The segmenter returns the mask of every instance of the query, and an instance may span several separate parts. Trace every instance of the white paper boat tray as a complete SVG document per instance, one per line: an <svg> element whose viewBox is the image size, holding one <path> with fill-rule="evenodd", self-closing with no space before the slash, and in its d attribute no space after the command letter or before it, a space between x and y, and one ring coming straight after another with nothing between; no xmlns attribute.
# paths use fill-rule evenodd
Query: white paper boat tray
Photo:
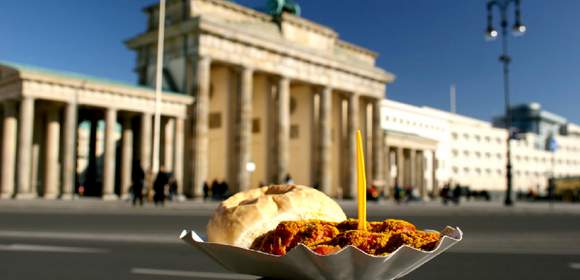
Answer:
<svg viewBox="0 0 580 280"><path fill-rule="evenodd" d="M301 243L283 256L277 256L257 251L218 243L205 242L193 231L184 229L180 236L183 241L195 247L203 252L230 271L239 273L266 277L276 279L317 279L340 280L363 279L396 279L406 275L462 240L463 232L458 228L449 226L441 231L442 237L434 250L428 252L419 250L406 245L402 246L392 253L386 256L376 256L370 255L353 246L348 246L333 254L324 256L315 253Z"/></svg>

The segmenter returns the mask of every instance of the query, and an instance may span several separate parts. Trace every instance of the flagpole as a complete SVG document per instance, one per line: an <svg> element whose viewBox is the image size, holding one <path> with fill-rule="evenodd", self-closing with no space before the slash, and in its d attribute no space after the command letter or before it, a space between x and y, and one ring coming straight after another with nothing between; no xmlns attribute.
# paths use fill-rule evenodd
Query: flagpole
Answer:
<svg viewBox="0 0 580 280"><path fill-rule="evenodd" d="M160 0L159 12L158 29L158 33L156 65L155 95L155 103L154 126L153 152L152 159L152 168L151 173L153 176L157 174L159 170L159 156L160 134L160 105L161 101L162 79L163 58L164 38L165 16L165 0Z"/></svg>

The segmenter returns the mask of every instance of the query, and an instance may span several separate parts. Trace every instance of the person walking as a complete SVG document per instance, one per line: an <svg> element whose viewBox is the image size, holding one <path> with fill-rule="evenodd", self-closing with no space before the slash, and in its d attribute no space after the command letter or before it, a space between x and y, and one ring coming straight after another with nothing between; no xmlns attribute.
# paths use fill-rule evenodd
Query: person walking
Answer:
<svg viewBox="0 0 580 280"><path fill-rule="evenodd" d="M395 182L393 193L393 197L394 197L396 203L399 204L401 200L401 187L400 187L398 182Z"/></svg>
<svg viewBox="0 0 580 280"><path fill-rule="evenodd" d="M159 205L164 206L165 198L166 188L169 182L169 174L165 171L165 167L161 166L158 173L153 185L154 194L153 198L154 202L155 205Z"/></svg>
<svg viewBox="0 0 580 280"><path fill-rule="evenodd" d="M145 173L143 169L139 160L134 160L132 167L132 184L131 188L132 196L132 206L136 206L137 201L139 201L139 205L143 207L143 192L145 177Z"/></svg>

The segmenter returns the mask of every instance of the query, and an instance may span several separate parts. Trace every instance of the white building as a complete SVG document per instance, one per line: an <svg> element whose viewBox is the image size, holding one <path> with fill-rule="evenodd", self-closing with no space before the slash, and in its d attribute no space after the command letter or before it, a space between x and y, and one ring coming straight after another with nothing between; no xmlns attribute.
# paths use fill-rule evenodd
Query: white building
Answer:
<svg viewBox="0 0 580 280"><path fill-rule="evenodd" d="M397 182L403 186L410 184L417 187L425 187L424 193L428 193L448 182L468 186L473 190L485 190L500 193L506 189L506 129L494 127L492 123L428 107L418 107L386 99L382 104L382 126L386 133L386 150L390 151L387 166L390 170L387 182L391 187ZM529 132L520 134L519 140L512 140L513 191L544 191L549 177L555 172L555 177L580 176L580 126L567 122L554 137L559 147L555 153L545 150L545 135ZM397 150L401 150L403 166L409 165L410 154L420 153L424 161L418 160L419 164L424 163L424 169L415 181L408 181L409 174L400 173L399 163ZM404 145L397 140L402 134L407 136ZM431 143L431 147L426 148L425 143ZM433 150L436 156L433 160Z"/></svg>

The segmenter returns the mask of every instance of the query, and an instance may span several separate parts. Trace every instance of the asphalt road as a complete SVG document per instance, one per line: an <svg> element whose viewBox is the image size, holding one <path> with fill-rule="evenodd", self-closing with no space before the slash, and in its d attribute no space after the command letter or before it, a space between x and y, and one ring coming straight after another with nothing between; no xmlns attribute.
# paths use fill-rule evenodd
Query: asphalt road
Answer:
<svg viewBox="0 0 580 280"><path fill-rule="evenodd" d="M233 274L223 269L206 256L176 239L181 229L189 228L203 233L211 208L179 209L137 209L121 208L113 211L105 209L62 208L56 209L39 207L33 209L3 208L0 202L0 279L220 279L256 279L255 277ZM423 228L439 229L446 225L457 225L466 233L463 242L410 274L406 279L580 279L580 214L543 211L528 212L476 209L467 207L449 208L438 207L384 208L370 207L369 220L377 220L389 217L404 218Z"/></svg>

